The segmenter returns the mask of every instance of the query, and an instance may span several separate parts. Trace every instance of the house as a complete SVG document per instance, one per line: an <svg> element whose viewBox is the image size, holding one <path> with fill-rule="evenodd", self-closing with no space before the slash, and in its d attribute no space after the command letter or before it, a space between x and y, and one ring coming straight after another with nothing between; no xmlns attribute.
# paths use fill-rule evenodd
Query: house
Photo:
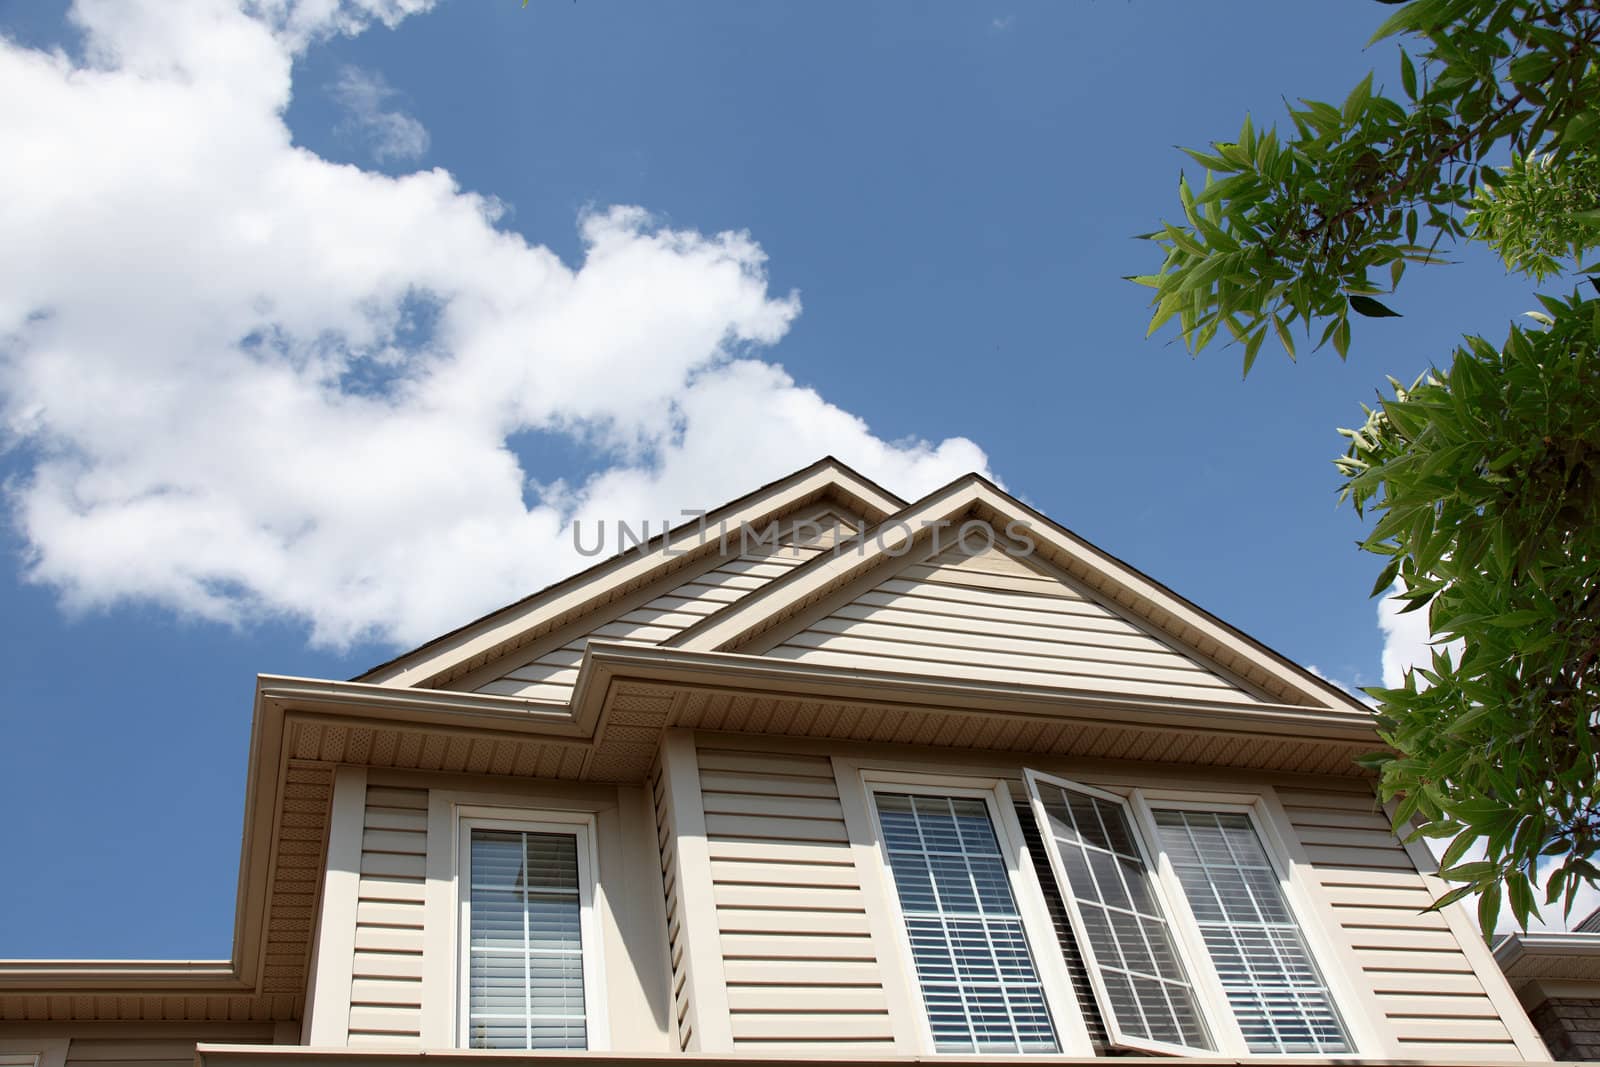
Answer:
<svg viewBox="0 0 1600 1067"><path fill-rule="evenodd" d="M1558 1059L1592 1061L1600 1060L1600 908L1566 932L1522 932L1506 936L1494 947L1496 957L1550 1050Z"/></svg>
<svg viewBox="0 0 1600 1067"><path fill-rule="evenodd" d="M1393 837L1369 775L1353 760L1378 745L1369 708L974 475L910 504L828 458L347 681L264 676L257 679L233 956L227 961L9 961L0 966L0 1065L38 1067L255 1067L469 1061L504 1054L599 1060L761 1059L1165 1055L1218 1060L1544 1062L1550 1055L1493 957L1460 907L1424 911L1442 891L1426 849Z"/></svg>

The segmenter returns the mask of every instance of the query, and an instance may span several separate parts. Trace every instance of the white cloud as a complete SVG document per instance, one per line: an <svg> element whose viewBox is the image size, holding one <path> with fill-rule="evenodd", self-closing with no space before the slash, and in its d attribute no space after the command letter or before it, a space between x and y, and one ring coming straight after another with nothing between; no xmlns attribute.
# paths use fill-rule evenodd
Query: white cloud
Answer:
<svg viewBox="0 0 1600 1067"><path fill-rule="evenodd" d="M1414 666L1427 667L1431 664L1434 646L1426 608L1402 614L1405 602L1395 598L1402 588L1398 581L1379 602L1377 611L1379 628L1384 638L1381 660L1382 683L1385 688L1398 688L1404 684L1405 671ZM1458 658L1464 646L1459 639L1437 646Z"/></svg>
<svg viewBox="0 0 1600 1067"><path fill-rule="evenodd" d="M344 66L329 92L345 113L345 119L339 124L338 132L362 142L379 162L414 161L426 154L430 137L422 123L412 116L388 104L399 95L379 73L354 66Z"/></svg>
<svg viewBox="0 0 1600 1067"><path fill-rule="evenodd" d="M1375 706L1375 701L1364 693L1356 684L1345 682L1326 673L1315 665L1307 663L1306 669L1315 676L1343 690L1356 699L1370 706Z"/></svg>
<svg viewBox="0 0 1600 1067"><path fill-rule="evenodd" d="M575 265L497 224L498 201L463 190L439 168L395 178L327 161L293 145L283 121L296 48L377 21L391 25L426 2L257 2L245 13L224 0L81 0L72 13L87 35L86 65L0 40L0 97L30 104L0 111L0 138L9 152L0 183L0 426L27 468L8 488L13 517L27 545L26 576L57 589L69 610L151 601L184 614L236 624L272 616L305 622L317 643L416 642L561 576L579 563L562 531L574 507L592 515L661 516L712 505L830 451L905 494L917 495L987 461L970 441L887 442L761 357L800 312L797 297L769 292L761 249L749 235L665 229L636 207L597 211L579 220L586 253ZM548 482L553 472L522 470L509 442L530 429L574 436L599 457L603 470L553 503L524 503L531 476Z"/></svg>

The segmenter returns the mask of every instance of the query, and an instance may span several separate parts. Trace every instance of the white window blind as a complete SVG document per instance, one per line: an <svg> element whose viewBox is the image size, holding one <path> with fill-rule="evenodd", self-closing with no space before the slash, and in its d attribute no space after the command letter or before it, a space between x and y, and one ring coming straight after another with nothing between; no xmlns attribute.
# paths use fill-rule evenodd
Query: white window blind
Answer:
<svg viewBox="0 0 1600 1067"><path fill-rule="evenodd" d="M877 792L875 800L886 851L935 1045L939 1051L976 1053L1057 1052L1059 1047L989 813L982 799Z"/></svg>
<svg viewBox="0 0 1600 1067"><path fill-rule="evenodd" d="M1248 1048L1252 1053L1348 1053L1354 1051L1329 992L1286 900L1277 874L1248 816L1241 813L1157 808L1153 813L1163 848L1178 877Z"/></svg>
<svg viewBox="0 0 1600 1067"><path fill-rule="evenodd" d="M1180 955L1151 869L1137 838L1124 800L1030 772L1028 782L1042 817L1042 829L1060 861L1051 865L1074 926L1096 996L1114 1044L1165 1051L1171 1049L1214 1051L1191 980Z"/></svg>
<svg viewBox="0 0 1600 1067"><path fill-rule="evenodd" d="M470 1048L584 1050L587 1046L581 927L582 913L579 878L578 839L574 834L472 828L471 832L467 935L467 1030Z"/></svg>

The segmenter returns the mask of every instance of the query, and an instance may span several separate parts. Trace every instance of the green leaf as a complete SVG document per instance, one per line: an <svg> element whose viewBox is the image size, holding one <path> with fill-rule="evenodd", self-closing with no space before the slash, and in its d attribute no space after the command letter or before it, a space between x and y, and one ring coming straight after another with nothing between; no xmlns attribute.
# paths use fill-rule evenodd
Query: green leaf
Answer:
<svg viewBox="0 0 1600 1067"><path fill-rule="evenodd" d="M1400 313L1393 310L1379 301L1367 296L1352 293L1348 298L1351 309L1364 316L1373 318L1394 317L1402 317Z"/></svg>

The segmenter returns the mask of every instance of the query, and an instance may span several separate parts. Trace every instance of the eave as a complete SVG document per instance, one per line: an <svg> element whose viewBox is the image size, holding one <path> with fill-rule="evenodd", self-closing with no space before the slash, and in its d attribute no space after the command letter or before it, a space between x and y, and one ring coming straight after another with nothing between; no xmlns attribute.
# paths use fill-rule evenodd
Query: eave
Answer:
<svg viewBox="0 0 1600 1067"><path fill-rule="evenodd" d="M1600 982L1600 933L1580 932L1525 932L1508 935L1494 948L1494 956L1504 973L1516 984L1539 980L1571 980Z"/></svg>

